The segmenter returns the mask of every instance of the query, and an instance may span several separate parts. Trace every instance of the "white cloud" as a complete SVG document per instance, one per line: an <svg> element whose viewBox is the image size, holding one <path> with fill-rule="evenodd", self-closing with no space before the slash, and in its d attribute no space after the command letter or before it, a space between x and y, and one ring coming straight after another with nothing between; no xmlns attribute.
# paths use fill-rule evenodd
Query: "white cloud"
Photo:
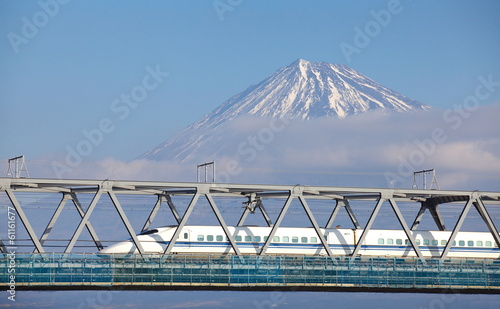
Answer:
<svg viewBox="0 0 500 309"><path fill-rule="evenodd" d="M432 160L435 164L447 169L452 169L480 173L497 172L500 176L500 137L499 139L472 141L456 142L442 145L436 152ZM496 147L497 151L493 152L489 149L491 146Z"/></svg>

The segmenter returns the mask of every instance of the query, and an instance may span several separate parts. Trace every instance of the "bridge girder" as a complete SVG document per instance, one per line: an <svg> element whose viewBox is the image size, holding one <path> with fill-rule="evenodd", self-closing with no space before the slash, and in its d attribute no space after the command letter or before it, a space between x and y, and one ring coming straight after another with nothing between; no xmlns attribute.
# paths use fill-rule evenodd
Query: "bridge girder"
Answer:
<svg viewBox="0 0 500 309"><path fill-rule="evenodd" d="M466 202L441 257L445 259L455 237L460 230L469 210L472 206L476 208L492 234L498 246L500 246L500 237L485 205L500 205L500 192L493 192L375 188L330 187L322 186L234 184L139 181L100 180L85 180L0 178L0 192L5 192L24 226L33 244L35 252L45 252L44 245L53 227L61 216L61 212L67 201L72 200L81 218L64 252L70 254L85 227L90 234L97 249L102 249L102 244L90 221L90 217L103 194L109 195L114 207L138 251L145 253L135 234L148 229L162 205L167 204L177 224L177 228L165 251L166 255L171 252L182 229L186 224L200 197L205 197L230 243L234 254L241 255L240 251L213 197L233 197L248 198L249 202L255 202L255 208L260 210L267 224L271 228L269 236L260 250L260 254L265 254L291 203L295 198L299 201L306 215L316 232L327 254L333 256L307 200L332 200L331 213L324 228L330 228L341 208L346 210L355 229L364 229L361 238L351 254L354 258L359 251L362 243L370 229L384 202L389 202L417 257L423 257L410 232L418 226L425 210L429 210L439 229L445 230L444 224L438 210L438 204ZM19 192L44 193L61 193L62 197L41 237L37 236L21 205L14 195ZM141 230L134 230L116 195L138 195L156 196L157 200ZM372 201L376 202L366 226L361 227L350 205L350 201ZM403 217L397 204L399 201L420 203L421 207L410 229ZM264 207L263 199L281 199L286 199L274 224ZM193 196L184 214L179 214L171 196ZM77 196L84 193L95 194L92 200L84 212ZM237 225L242 227L251 208L245 207ZM8 250L5 240L0 239L0 251Z"/></svg>

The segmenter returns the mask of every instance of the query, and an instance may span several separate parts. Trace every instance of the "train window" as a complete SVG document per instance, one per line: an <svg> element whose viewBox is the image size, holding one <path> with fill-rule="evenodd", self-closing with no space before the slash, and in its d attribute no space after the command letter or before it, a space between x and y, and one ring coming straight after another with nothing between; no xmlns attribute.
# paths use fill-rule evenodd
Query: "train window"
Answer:
<svg viewBox="0 0 500 309"><path fill-rule="evenodd" d="M429 239L424 239L423 241L423 245L428 246L430 242L429 243Z"/></svg>
<svg viewBox="0 0 500 309"><path fill-rule="evenodd" d="M465 246L465 241L463 240L459 240L459 246Z"/></svg>
<svg viewBox="0 0 500 309"><path fill-rule="evenodd" d="M261 237L259 236L255 236L254 238L254 242L261 242Z"/></svg>
<svg viewBox="0 0 500 309"><path fill-rule="evenodd" d="M278 236L274 236L273 238L273 242L280 242L280 237Z"/></svg>
<svg viewBox="0 0 500 309"><path fill-rule="evenodd" d="M396 239L396 243L397 245L401 245L402 243L402 239Z"/></svg>
<svg viewBox="0 0 500 309"><path fill-rule="evenodd" d="M452 246L456 246L456 241L453 241L453 242Z"/></svg>
<svg viewBox="0 0 500 309"><path fill-rule="evenodd" d="M447 242L446 240L441 240L441 245L444 246L448 243Z"/></svg>
<svg viewBox="0 0 500 309"><path fill-rule="evenodd" d="M265 243L268 239L268 236L264 236L263 240L264 240Z"/></svg>
<svg viewBox="0 0 500 309"><path fill-rule="evenodd" d="M141 233L138 235L146 235L158 233L160 231L157 229L151 229L153 230L148 230Z"/></svg>
<svg viewBox="0 0 500 309"><path fill-rule="evenodd" d="M481 247L483 246L483 242L481 241L477 241L476 244L476 246Z"/></svg>
<svg viewBox="0 0 500 309"><path fill-rule="evenodd" d="M420 245L421 243L420 239L417 239L415 240L417 245Z"/></svg>
<svg viewBox="0 0 500 309"><path fill-rule="evenodd" d="M292 238L292 242L294 243L298 243L298 237L297 236L293 236Z"/></svg>
<svg viewBox="0 0 500 309"><path fill-rule="evenodd" d="M387 238L387 244L393 244L394 243L393 239L389 238L388 240Z"/></svg>
<svg viewBox="0 0 500 309"><path fill-rule="evenodd" d="M306 237L301 237L301 243L307 243L308 242L308 238Z"/></svg>
<svg viewBox="0 0 500 309"><path fill-rule="evenodd" d="M383 238L379 238L378 240L378 244L384 244L384 239Z"/></svg>
<svg viewBox="0 0 500 309"><path fill-rule="evenodd" d="M184 235L183 233L184 239L188 239L188 233L184 233Z"/></svg>
<svg viewBox="0 0 500 309"><path fill-rule="evenodd" d="M245 238L245 242L251 242L252 241L252 237L247 235L248 236L245 236L244 240Z"/></svg>
<svg viewBox="0 0 500 309"><path fill-rule="evenodd" d="M438 240L432 240L431 244L432 242L432 246L437 246L438 244Z"/></svg>
<svg viewBox="0 0 500 309"><path fill-rule="evenodd" d="M212 235L207 235L207 241L213 241L214 240L214 236Z"/></svg>
<svg viewBox="0 0 500 309"><path fill-rule="evenodd" d="M467 246L472 247L474 246L474 241L468 241L467 244Z"/></svg>
<svg viewBox="0 0 500 309"><path fill-rule="evenodd" d="M222 241L223 240L223 236L221 235L217 235L216 237L216 241Z"/></svg>
<svg viewBox="0 0 500 309"><path fill-rule="evenodd" d="M235 241L242 241L242 236L241 235L237 235L236 237L235 235Z"/></svg>
<svg viewBox="0 0 500 309"><path fill-rule="evenodd" d="M317 242L317 238L315 237L311 237L310 242L315 243Z"/></svg>
<svg viewBox="0 0 500 309"><path fill-rule="evenodd" d="M204 235L198 235L197 238L198 241L204 241Z"/></svg>
<svg viewBox="0 0 500 309"><path fill-rule="evenodd" d="M289 236L283 236L282 240L284 241L282 242L289 242L290 240L289 241Z"/></svg>
<svg viewBox="0 0 500 309"><path fill-rule="evenodd" d="M492 246L492 242L490 241L486 241L485 244L486 247L491 247Z"/></svg>

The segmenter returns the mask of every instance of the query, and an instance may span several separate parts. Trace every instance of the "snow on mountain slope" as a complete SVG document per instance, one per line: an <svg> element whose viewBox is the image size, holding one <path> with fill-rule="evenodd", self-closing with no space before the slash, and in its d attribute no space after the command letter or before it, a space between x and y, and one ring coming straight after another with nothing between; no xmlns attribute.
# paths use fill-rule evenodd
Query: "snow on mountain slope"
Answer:
<svg viewBox="0 0 500 309"><path fill-rule="evenodd" d="M232 97L198 121L174 137L161 144L154 149L144 154L139 158L158 160L168 160L187 161L199 151L208 152L221 152L226 147L224 135L229 132L221 132L222 126L237 117L246 116L310 120L322 117L334 117L341 118L374 110L404 112L414 110L424 110L430 107L382 86L371 79L351 68L344 65L321 62L314 63L299 59L291 64L281 68L268 78L259 83Z"/></svg>

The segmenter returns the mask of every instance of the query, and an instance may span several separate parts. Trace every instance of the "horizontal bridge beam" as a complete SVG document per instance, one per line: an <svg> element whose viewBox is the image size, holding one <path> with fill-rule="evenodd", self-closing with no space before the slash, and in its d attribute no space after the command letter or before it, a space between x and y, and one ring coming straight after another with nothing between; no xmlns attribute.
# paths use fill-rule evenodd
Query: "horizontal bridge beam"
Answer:
<svg viewBox="0 0 500 309"><path fill-rule="evenodd" d="M254 194L264 197L286 197L286 192L298 192L307 198L318 199L329 198L355 200L364 200L368 199L375 200L382 195L398 199L433 199L439 203L463 201L464 197L469 196L473 193L478 195L484 203L500 204L500 192L429 190L374 188L338 187L292 185L231 184L213 183L137 181L100 180L76 180L32 178L0 178L0 191L9 190L27 192L58 192L95 193L101 188L111 188L115 194L156 194L163 193L171 195L191 195L197 192L206 192L216 196L247 196Z"/></svg>

